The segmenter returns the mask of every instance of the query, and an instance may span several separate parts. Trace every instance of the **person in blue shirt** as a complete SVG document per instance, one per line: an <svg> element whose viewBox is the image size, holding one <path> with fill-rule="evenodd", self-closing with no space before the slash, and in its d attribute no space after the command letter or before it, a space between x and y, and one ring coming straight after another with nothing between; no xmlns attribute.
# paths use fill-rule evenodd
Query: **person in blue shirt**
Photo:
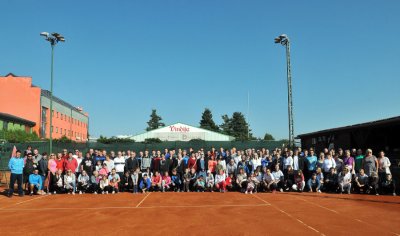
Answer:
<svg viewBox="0 0 400 236"><path fill-rule="evenodd" d="M186 168L188 164L189 156L187 154L186 150L183 151L183 156L184 168Z"/></svg>
<svg viewBox="0 0 400 236"><path fill-rule="evenodd" d="M316 170L317 158L315 155L314 150L312 149L310 149L310 153L309 156L306 157L307 167L307 177L310 178L315 171Z"/></svg>
<svg viewBox="0 0 400 236"><path fill-rule="evenodd" d="M145 175L144 173L143 178L140 183L139 186L142 191L142 193L146 193L150 188L151 186L151 182L150 177L149 179L146 173Z"/></svg>
<svg viewBox="0 0 400 236"><path fill-rule="evenodd" d="M21 197L24 195L22 186L23 182L23 175L24 161L22 157L21 159L21 152L22 151L18 150L16 152L16 156L10 158L8 166L11 172L9 190L8 197L12 197L13 196L14 188L15 181L17 181L18 187L19 196Z"/></svg>
<svg viewBox="0 0 400 236"><path fill-rule="evenodd" d="M43 185L41 176L38 173L38 169L35 169L33 173L29 175L29 183L30 195L31 197L34 193L34 191L38 193L38 194L42 194L42 190L41 190Z"/></svg>

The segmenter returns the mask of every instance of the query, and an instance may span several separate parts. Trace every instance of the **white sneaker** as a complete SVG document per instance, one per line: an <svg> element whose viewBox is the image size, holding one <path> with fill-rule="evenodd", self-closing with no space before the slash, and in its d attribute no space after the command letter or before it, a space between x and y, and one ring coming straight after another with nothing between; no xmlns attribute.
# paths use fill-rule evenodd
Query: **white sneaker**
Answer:
<svg viewBox="0 0 400 236"><path fill-rule="evenodd" d="M253 194L252 190L250 193L251 194Z"/></svg>
<svg viewBox="0 0 400 236"><path fill-rule="evenodd" d="M97 195L98 194L96 191L93 193Z"/></svg>
<svg viewBox="0 0 400 236"><path fill-rule="evenodd" d="M318 189L318 193L321 193L320 189L319 191Z"/></svg>
<svg viewBox="0 0 400 236"><path fill-rule="evenodd" d="M106 192L102 191L102 195L103 194Z"/></svg>
<svg viewBox="0 0 400 236"><path fill-rule="evenodd" d="M248 194L248 191L245 191L245 194Z"/></svg>
<svg viewBox="0 0 400 236"><path fill-rule="evenodd" d="M115 194L115 191L112 191L112 194Z"/></svg>
<svg viewBox="0 0 400 236"><path fill-rule="evenodd" d="M82 194L82 191L79 191L79 194Z"/></svg>
<svg viewBox="0 0 400 236"><path fill-rule="evenodd" d="M107 194L109 194L108 190L106 193Z"/></svg>
<svg viewBox="0 0 400 236"><path fill-rule="evenodd" d="M53 194L57 194L55 190Z"/></svg>
<svg viewBox="0 0 400 236"><path fill-rule="evenodd" d="M283 190L284 189L280 188L280 192L283 192Z"/></svg>
<svg viewBox="0 0 400 236"><path fill-rule="evenodd" d="M69 191L68 194L71 194Z"/></svg>

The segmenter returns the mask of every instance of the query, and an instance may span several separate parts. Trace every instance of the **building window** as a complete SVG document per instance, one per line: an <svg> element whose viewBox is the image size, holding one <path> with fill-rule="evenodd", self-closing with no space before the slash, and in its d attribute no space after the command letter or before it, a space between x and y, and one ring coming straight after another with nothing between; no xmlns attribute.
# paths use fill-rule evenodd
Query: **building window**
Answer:
<svg viewBox="0 0 400 236"><path fill-rule="evenodd" d="M49 110L45 107L42 107L41 122L41 127L40 131L41 133L41 137L46 137L46 133L47 117L47 110Z"/></svg>
<svg viewBox="0 0 400 236"><path fill-rule="evenodd" d="M56 118L60 117L59 116L59 112L56 112Z"/></svg>
<svg viewBox="0 0 400 236"><path fill-rule="evenodd" d="M51 126L51 133L54 133L54 126Z"/></svg>
<svg viewBox="0 0 400 236"><path fill-rule="evenodd" d="M316 143L316 138L312 138L312 144L315 145Z"/></svg>
<svg viewBox="0 0 400 236"><path fill-rule="evenodd" d="M58 133L58 127L56 127L56 133Z"/></svg>

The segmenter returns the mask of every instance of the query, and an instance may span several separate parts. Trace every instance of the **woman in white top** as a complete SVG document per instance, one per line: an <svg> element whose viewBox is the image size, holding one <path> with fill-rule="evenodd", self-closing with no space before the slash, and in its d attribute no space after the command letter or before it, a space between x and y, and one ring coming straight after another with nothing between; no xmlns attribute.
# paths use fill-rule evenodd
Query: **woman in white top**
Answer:
<svg viewBox="0 0 400 236"><path fill-rule="evenodd" d="M106 175L103 175L101 181L100 179L100 183L99 186L102 193L103 195L104 193L108 194L110 189L109 182L109 180Z"/></svg>
<svg viewBox="0 0 400 236"><path fill-rule="evenodd" d="M350 195L351 187L352 176L347 165L343 170L341 174L340 172L338 179L339 177L339 186L342 194L343 193L346 191Z"/></svg>
<svg viewBox="0 0 400 236"><path fill-rule="evenodd" d="M75 174L72 173L72 170L69 169L65 175L64 178L64 187L66 191L69 195L71 192L74 196L76 189L76 179Z"/></svg>
<svg viewBox="0 0 400 236"><path fill-rule="evenodd" d="M328 153L326 156L325 160L324 158L323 170L326 176L330 171L330 168L336 168L336 163L334 159L332 157L331 153Z"/></svg>
<svg viewBox="0 0 400 236"><path fill-rule="evenodd" d="M379 154L378 159L378 168L379 180L382 181L386 179L386 174L391 174L391 173L390 169L391 163L388 157L386 157L384 152L382 150Z"/></svg>
<svg viewBox="0 0 400 236"><path fill-rule="evenodd" d="M285 174L285 170L286 172L287 170L290 165L293 169L293 151L292 151L288 152L288 153L287 157L284 158L283 163L283 168Z"/></svg>
<svg viewBox="0 0 400 236"><path fill-rule="evenodd" d="M114 170L114 161L110 159L110 156L108 155L106 155L106 160L102 163L105 163L107 167L108 172L110 173L113 168Z"/></svg>
<svg viewBox="0 0 400 236"><path fill-rule="evenodd" d="M257 167L260 166L261 166L261 159L256 152L255 154L254 152L254 155L251 161L252 162L253 170L253 171L256 170Z"/></svg>

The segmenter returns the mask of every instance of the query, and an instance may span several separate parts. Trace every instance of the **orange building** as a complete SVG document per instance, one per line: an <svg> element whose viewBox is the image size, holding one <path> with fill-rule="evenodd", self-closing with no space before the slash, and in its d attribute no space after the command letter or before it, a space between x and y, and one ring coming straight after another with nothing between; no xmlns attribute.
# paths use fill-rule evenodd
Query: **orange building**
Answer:
<svg viewBox="0 0 400 236"><path fill-rule="evenodd" d="M42 138L49 138L50 124L50 115L49 111L50 103L50 92L32 85L32 77L20 77L10 73L2 78L0 75L0 112L17 117L35 124L31 130L36 133ZM84 112L81 108L73 106L57 97L53 96L53 130L52 137L56 139L65 136L70 139L77 142L86 142L88 139L88 125L89 119L88 114Z"/></svg>

